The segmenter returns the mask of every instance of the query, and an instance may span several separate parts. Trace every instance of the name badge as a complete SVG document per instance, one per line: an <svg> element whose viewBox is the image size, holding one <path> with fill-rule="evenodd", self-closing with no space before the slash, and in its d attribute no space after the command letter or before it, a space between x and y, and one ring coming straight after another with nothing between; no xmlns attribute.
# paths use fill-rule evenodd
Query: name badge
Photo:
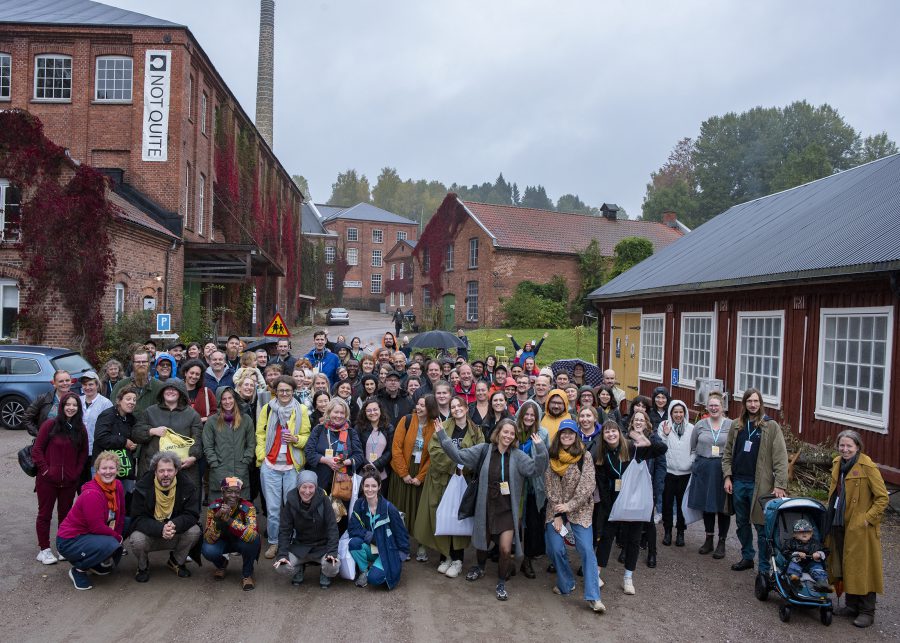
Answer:
<svg viewBox="0 0 900 643"><path fill-rule="evenodd" d="M378 455L376 452L373 452L369 453L369 461L372 462L376 461L378 457Z"/></svg>
<svg viewBox="0 0 900 643"><path fill-rule="evenodd" d="M413 454L413 459L415 464L420 464L422 459L422 452L420 451L415 451Z"/></svg>
<svg viewBox="0 0 900 643"><path fill-rule="evenodd" d="M616 479L615 482L615 490L616 492L620 492L621 490L621 479Z"/></svg>
<svg viewBox="0 0 900 643"><path fill-rule="evenodd" d="M720 454L720 447L718 446L712 446L712 456L717 458Z"/></svg>
<svg viewBox="0 0 900 643"><path fill-rule="evenodd" d="M500 484L500 489L501 495L510 495L510 492L509 485L508 481L501 481Z"/></svg>
<svg viewBox="0 0 900 643"><path fill-rule="evenodd" d="M325 457L326 457L330 458L334 456L334 452L333 449L329 449L331 448L325 450Z"/></svg>
<svg viewBox="0 0 900 643"><path fill-rule="evenodd" d="M743 451L748 453L751 452L753 444L750 440L748 440L744 443L744 447Z"/></svg>
<svg viewBox="0 0 900 643"><path fill-rule="evenodd" d="M370 550L372 555L378 555L379 551L377 546L374 544L370 544Z"/></svg>

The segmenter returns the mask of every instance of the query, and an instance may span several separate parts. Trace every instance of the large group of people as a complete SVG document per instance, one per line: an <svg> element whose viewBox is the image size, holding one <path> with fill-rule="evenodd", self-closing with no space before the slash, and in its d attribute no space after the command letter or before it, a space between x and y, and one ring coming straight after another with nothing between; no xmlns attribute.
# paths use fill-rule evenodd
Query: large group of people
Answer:
<svg viewBox="0 0 900 643"><path fill-rule="evenodd" d="M224 579L232 555L241 556L241 588L253 590L259 555L291 570L291 583L303 584L308 565L319 567L319 587L328 588L348 561L355 569L355 585L396 587L406 560L426 563L435 552L438 573L474 582L486 575L488 561L497 562L496 599L507 601L511 576L536 577L535 560L546 556L556 595L572 594L583 576L583 597L594 612L606 612L601 599L615 548L623 571L620 588L625 595L636 595L635 574L643 550L648 568L657 566L657 524L662 523L662 546L685 547L686 511L701 515L706 538L697 553L722 560L733 514L741 557L730 569L771 573L761 498L787 493L788 457L781 426L765 414L762 394L752 387L743 392L737 417L726 418L726 398L713 391L703 409L692 409L663 386L628 401L610 369L597 387L586 382L583 366L556 372L535 362L545 338L514 344L514 360L470 359L467 350L433 359L387 331L378 347L339 337L334 343L320 329L309 352L295 357L287 340L277 341L274 352L242 350L240 337L230 336L222 350L216 343L176 345L160 353L152 343L134 347L127 365L114 360L81 376L81 396L73 392L69 373L55 372L51 390L29 406L24 422L35 438L38 562L69 561L69 577L76 589L91 589L93 577L113 572L125 552L137 559L136 581L150 580L152 551L169 551L166 566L179 577L190 577L189 560L208 559L215 579ZM827 571L816 568L818 589L840 579L849 596L843 613L861 627L873 624L876 594L883 591L879 525L888 500L885 485L855 430L838 435L829 500L828 534L817 534L829 548ZM55 555L49 541L54 507L59 520ZM566 545L576 549L581 567L573 573ZM476 550L467 570L463 567L470 544Z"/></svg>

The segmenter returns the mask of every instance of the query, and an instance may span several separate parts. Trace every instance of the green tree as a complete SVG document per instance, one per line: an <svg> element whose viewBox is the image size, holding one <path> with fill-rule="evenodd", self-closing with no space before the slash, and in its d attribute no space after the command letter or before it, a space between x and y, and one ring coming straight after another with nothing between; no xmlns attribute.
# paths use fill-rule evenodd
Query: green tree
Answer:
<svg viewBox="0 0 900 643"><path fill-rule="evenodd" d="M369 181L364 174L359 176L355 169L349 169L345 172L339 173L336 182L332 184L332 195L328 202L331 205L351 206L361 202L371 202Z"/></svg>
<svg viewBox="0 0 900 643"><path fill-rule="evenodd" d="M889 155L898 153L898 148L896 144L889 139L886 131L881 133L867 137L863 140L859 163L865 163L879 159Z"/></svg>
<svg viewBox="0 0 900 643"><path fill-rule="evenodd" d="M572 194L563 194L558 200L556 206L556 210L560 212L568 212L595 215L599 213L598 209L587 205L576 195Z"/></svg>
<svg viewBox="0 0 900 643"><path fill-rule="evenodd" d="M578 264L581 277L580 287L571 307L571 315L575 320L587 309L586 296L604 283L609 260L603 256L600 250L598 240L592 239L585 249L577 253Z"/></svg>
<svg viewBox="0 0 900 643"><path fill-rule="evenodd" d="M771 182L769 188L770 192L776 192L809 182L833 173L833 169L824 146L818 143L812 143L800 152L791 150Z"/></svg>
<svg viewBox="0 0 900 643"><path fill-rule="evenodd" d="M640 237L626 237L617 243L614 249L613 263L609 278L613 278L626 271L639 263L653 254L653 245L648 239Z"/></svg>
<svg viewBox="0 0 900 643"><path fill-rule="evenodd" d="M526 186L520 202L521 207L525 207L548 210L554 210L553 203L547 194L545 188L541 185L535 186Z"/></svg>
<svg viewBox="0 0 900 643"><path fill-rule="evenodd" d="M307 202L312 200L307 179L303 175L294 174L291 178L295 184L300 190L303 194Z"/></svg>
<svg viewBox="0 0 900 643"><path fill-rule="evenodd" d="M374 205L378 207L395 213L399 213L405 185L394 167L383 167L372 191L372 197Z"/></svg>

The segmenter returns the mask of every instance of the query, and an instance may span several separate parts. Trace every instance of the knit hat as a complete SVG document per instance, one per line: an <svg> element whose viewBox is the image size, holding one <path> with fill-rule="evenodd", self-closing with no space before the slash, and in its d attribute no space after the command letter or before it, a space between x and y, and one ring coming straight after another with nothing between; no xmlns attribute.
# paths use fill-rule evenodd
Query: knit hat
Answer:
<svg viewBox="0 0 900 643"><path fill-rule="evenodd" d="M793 532L813 532L814 530L812 523L808 519L802 518L795 522L793 528Z"/></svg>
<svg viewBox="0 0 900 643"><path fill-rule="evenodd" d="M298 480L298 487L303 484L308 483L318 486L318 478L316 473L310 470L303 470L299 473Z"/></svg>

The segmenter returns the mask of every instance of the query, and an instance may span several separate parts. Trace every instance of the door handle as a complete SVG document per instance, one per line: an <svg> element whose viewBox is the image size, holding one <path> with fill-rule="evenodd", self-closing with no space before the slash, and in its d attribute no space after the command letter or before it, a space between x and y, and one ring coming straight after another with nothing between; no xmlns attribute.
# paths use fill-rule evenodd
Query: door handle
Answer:
<svg viewBox="0 0 900 643"><path fill-rule="evenodd" d="M639 390L638 387L634 386L628 386L627 388L631 389L632 390L637 391Z"/></svg>

